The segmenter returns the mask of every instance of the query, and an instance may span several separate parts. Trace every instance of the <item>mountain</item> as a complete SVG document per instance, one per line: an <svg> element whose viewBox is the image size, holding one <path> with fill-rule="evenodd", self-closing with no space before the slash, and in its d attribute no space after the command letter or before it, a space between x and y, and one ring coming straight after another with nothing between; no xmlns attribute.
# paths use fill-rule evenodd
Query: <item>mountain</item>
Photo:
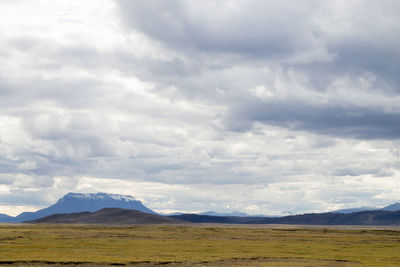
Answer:
<svg viewBox="0 0 400 267"><path fill-rule="evenodd" d="M127 195L100 193L91 194L91 193L84 194L78 193L68 193L52 206L33 212L25 212L13 218L10 222L20 222L32 220L55 214L71 213L76 212L82 212L86 211L91 212L99 210L103 208L121 208L141 211L146 213L157 214L146 207L138 200L131 196Z"/></svg>
<svg viewBox="0 0 400 267"><path fill-rule="evenodd" d="M224 216L214 216L210 215L188 214L182 214L180 215L175 215L169 216L167 217L178 219L184 221L195 223L215 223L236 224L251 224L256 223L254 219L256 218L254 217L246 217Z"/></svg>
<svg viewBox="0 0 400 267"><path fill-rule="evenodd" d="M277 218L276 223L289 224L316 225L400 225L400 211L396 212L384 211L378 210L373 211L364 211L345 214L335 213L308 214L300 215L288 216L280 218Z"/></svg>
<svg viewBox="0 0 400 267"><path fill-rule="evenodd" d="M399 211L400 209L400 203L396 203L389 205L382 208L366 207L352 208L346 209L342 209L331 212L333 213L351 213L365 211L381 210L386 211Z"/></svg>
<svg viewBox="0 0 400 267"><path fill-rule="evenodd" d="M357 207L359 208L354 208L342 209L334 211L331 212L334 213L345 213L343 214L358 212L364 211L379 210L379 208L367 207Z"/></svg>
<svg viewBox="0 0 400 267"><path fill-rule="evenodd" d="M246 217L251 216L247 214L242 212L236 211L229 213L220 212L210 211L205 211L207 212L203 212L199 213L199 215L203 215L220 216L231 216Z"/></svg>
<svg viewBox="0 0 400 267"><path fill-rule="evenodd" d="M216 223L239 224L288 224L311 225L400 225L400 211L393 211L395 212L388 211L376 210L374 211L366 211L343 214L345 213L322 213L310 214L294 215L274 218L268 217L246 217L224 216L215 216L192 214L187 214L171 216L170 217L177 219L195 223Z"/></svg>
<svg viewBox="0 0 400 267"><path fill-rule="evenodd" d="M4 214L0 214L0 222L12 222L14 218L14 217Z"/></svg>
<svg viewBox="0 0 400 267"><path fill-rule="evenodd" d="M334 224L353 225L357 224L364 225L379 225L400 224L397 220L396 214L400 214L400 203L396 203L380 209L365 207L339 210L334 212L327 213L295 215L282 217L260 216L250 216L244 213L237 212L231 213L220 213L211 211L200 214L182 214L170 216L163 216L170 218L193 222L230 223L253 224L267 224L271 223L284 224L325 224L330 225ZM85 212L94 212L106 208L118 208L130 210L136 210L150 214L157 214L146 207L132 196L115 194L99 193L94 194L68 193L53 205L35 212L25 212L15 217L12 217L4 214L0 214L0 222L17 222L30 221L56 214L63 214Z"/></svg>
<svg viewBox="0 0 400 267"><path fill-rule="evenodd" d="M258 215L249 215L249 214L237 211L236 211L229 213L219 212L211 211L207 211L205 212L195 213L193 214L201 215L220 216L228 216L247 217L277 217L279 216L271 215L266 215L262 214ZM174 212L172 213L158 213L165 216L181 215L186 213L182 212Z"/></svg>
<svg viewBox="0 0 400 267"><path fill-rule="evenodd" d="M389 211L399 211L400 209L400 203L396 203L389 205L384 207L383 209L382 207L382 210Z"/></svg>
<svg viewBox="0 0 400 267"><path fill-rule="evenodd" d="M47 223L76 224L110 224L114 225L127 224L178 224L189 223L184 221L172 218L154 214L147 213L136 210L132 210L116 208L106 208L93 212L85 212L65 214L56 214L52 215L42 218L34 220L28 221L23 222L26 223Z"/></svg>
<svg viewBox="0 0 400 267"><path fill-rule="evenodd" d="M349 213L317 213L287 216L274 218L268 217L249 217L227 216L216 216L192 214L186 214L170 216L164 216L140 212L140 211L115 208L108 208L93 212L87 212L64 214L57 214L26 222L29 223L64 223L87 224L158 224L163 223L172 224L188 222L195 223L213 223L236 224L284 224L307 225L400 225L400 211L384 211L380 210Z"/></svg>

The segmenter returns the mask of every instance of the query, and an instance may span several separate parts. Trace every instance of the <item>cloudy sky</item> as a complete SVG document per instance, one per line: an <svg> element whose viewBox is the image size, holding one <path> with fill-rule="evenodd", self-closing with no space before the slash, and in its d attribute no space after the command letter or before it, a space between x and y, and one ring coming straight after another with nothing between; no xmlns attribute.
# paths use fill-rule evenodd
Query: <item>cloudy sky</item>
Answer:
<svg viewBox="0 0 400 267"><path fill-rule="evenodd" d="M155 211L240 211L252 214L285 214L326 211L357 206L383 206L400 200L400 2L396 0L279 1L243 0L220 1L152 0L43 0L37 1L1 0L0 8L0 213L14 214L47 206L68 192L107 192L133 195Z"/></svg>

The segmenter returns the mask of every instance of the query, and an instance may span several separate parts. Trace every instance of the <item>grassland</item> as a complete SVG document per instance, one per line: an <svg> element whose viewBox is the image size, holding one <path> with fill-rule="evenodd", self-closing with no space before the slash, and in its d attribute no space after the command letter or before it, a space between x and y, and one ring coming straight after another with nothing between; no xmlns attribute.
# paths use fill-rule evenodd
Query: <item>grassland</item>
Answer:
<svg viewBox="0 0 400 267"><path fill-rule="evenodd" d="M160 264L172 266L277 266L400 266L400 229L333 229L296 227L292 226L285 227L207 226L99 226L77 225L0 225L0 265L39 265L52 264L52 266L63 265L75 265L98 266L115 264L145 266Z"/></svg>

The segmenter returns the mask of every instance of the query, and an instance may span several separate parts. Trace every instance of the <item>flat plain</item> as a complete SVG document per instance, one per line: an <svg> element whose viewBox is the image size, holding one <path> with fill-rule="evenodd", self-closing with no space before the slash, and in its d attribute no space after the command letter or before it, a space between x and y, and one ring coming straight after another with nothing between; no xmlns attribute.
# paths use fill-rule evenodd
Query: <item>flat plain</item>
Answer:
<svg viewBox="0 0 400 267"><path fill-rule="evenodd" d="M272 225L253 226L249 225L144 225L120 226L88 225L60 225L0 224L0 265L37 266L47 265L58 266L78 265L85 266L127 265L140 266L162 265L171 266L400 266L400 227L340 227Z"/></svg>

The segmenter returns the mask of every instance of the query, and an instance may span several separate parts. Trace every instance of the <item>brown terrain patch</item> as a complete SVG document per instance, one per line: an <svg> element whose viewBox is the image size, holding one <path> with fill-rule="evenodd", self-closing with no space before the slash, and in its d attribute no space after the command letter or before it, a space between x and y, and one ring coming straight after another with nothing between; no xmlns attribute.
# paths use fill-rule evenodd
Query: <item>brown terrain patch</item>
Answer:
<svg viewBox="0 0 400 267"><path fill-rule="evenodd" d="M128 263L124 264L120 263L101 263L79 262L59 262L37 261L0 261L0 266L71 266L94 267L117 266L133 266L137 267L160 266L182 267L193 266L208 266L212 267L217 266L274 266L278 267L283 266L291 266L295 267L299 266L316 267L354 266L358 266L359 263L342 260L327 260L305 259L301 258L297 259L281 258L269 258L255 257L253 258L237 258L220 260L213 262L201 261L203 262L153 262L149 261Z"/></svg>

